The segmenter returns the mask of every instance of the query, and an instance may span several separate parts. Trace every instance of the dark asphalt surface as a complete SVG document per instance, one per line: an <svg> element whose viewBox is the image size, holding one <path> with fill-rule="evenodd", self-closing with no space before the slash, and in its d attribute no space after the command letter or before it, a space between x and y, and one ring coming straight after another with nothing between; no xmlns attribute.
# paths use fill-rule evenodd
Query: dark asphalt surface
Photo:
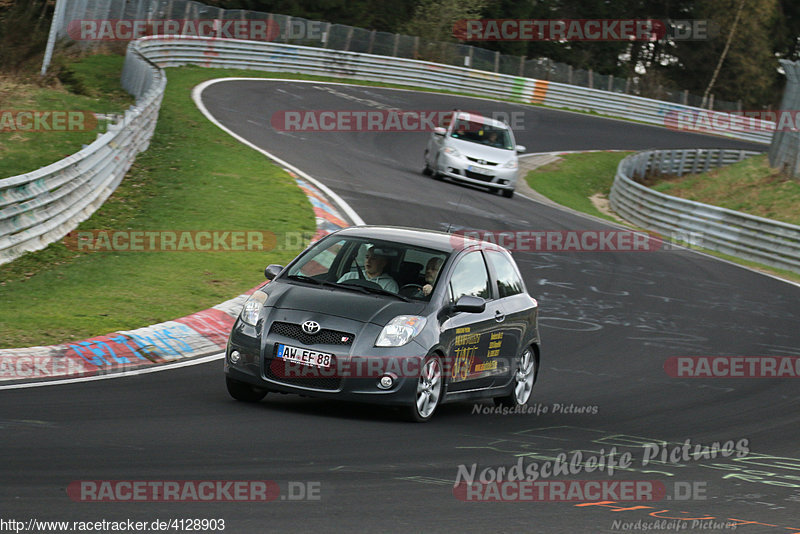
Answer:
<svg viewBox="0 0 800 534"><path fill-rule="evenodd" d="M227 532L315 531L618 532L662 521L663 530L731 531L715 528L737 519L737 532L800 532L800 391L792 379L674 379L662 369L668 357L713 355L774 356L800 355L800 288L684 249L653 252L549 253L514 252L531 294L540 301L543 345L540 375L530 403L541 414L487 414L471 404L444 405L429 425L403 423L382 408L274 395L254 406L234 402L225 391L220 362L141 376L79 384L0 392L0 518L62 520L224 518ZM405 109L464 109L524 112L524 128L516 134L529 151L706 147L753 147L744 143L556 111L431 94L306 83L258 81L217 84L204 91L204 104L225 126L325 183L345 199L367 223L500 230L581 230L612 227L522 198L505 199L478 189L430 179L420 174L427 133L277 133L269 125L273 111L308 109L371 109L380 104ZM453 496L453 485L459 465L493 467L542 461L559 453L592 455L614 447L633 456L631 469L614 473L613 480L661 480L672 498L676 481L704 488L704 498L583 506L578 502L462 502ZM73 503L65 489L72 480L143 480L276 480L286 498L289 482L319 483L320 500L261 503ZM703 459L642 466L644 441L680 445L688 438L693 444L746 440L751 457ZM560 479L607 479L606 474L585 473Z"/></svg>

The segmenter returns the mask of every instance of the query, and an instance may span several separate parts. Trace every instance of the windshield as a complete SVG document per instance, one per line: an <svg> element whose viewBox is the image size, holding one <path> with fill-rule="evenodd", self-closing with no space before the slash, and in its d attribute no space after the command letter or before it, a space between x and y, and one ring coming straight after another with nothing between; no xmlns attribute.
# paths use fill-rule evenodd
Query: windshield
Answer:
<svg viewBox="0 0 800 534"><path fill-rule="evenodd" d="M449 255L445 252L382 240L370 240L362 238L323 239L313 246L281 276L293 281L329 287L340 287L345 290L354 289L368 293L394 295L417 300L428 300L436 286L441 268Z"/></svg>
<svg viewBox="0 0 800 534"><path fill-rule="evenodd" d="M478 122L458 119L450 137L462 140L502 149L511 150L514 148L509 130L492 126Z"/></svg>

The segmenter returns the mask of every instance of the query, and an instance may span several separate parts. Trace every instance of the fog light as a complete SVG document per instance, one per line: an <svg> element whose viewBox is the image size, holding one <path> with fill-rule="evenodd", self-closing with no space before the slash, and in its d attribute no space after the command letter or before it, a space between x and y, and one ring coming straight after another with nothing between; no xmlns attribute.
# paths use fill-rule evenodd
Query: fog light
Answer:
<svg viewBox="0 0 800 534"><path fill-rule="evenodd" d="M385 375L380 378L378 383L378 387L382 389L389 389L393 386L394 382L394 378L389 375Z"/></svg>
<svg viewBox="0 0 800 534"><path fill-rule="evenodd" d="M240 361L241 357L240 353L238 351L234 350L235 351L232 351L230 355L230 359L231 363L237 364Z"/></svg>

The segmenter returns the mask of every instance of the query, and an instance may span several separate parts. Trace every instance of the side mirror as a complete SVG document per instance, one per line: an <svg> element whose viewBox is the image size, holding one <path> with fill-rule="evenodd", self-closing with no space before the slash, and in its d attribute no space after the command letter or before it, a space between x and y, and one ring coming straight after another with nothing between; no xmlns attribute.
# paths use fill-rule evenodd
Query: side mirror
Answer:
<svg viewBox="0 0 800 534"><path fill-rule="evenodd" d="M267 280L272 280L280 274L284 267L282 265L274 264L269 264L265 269L265 276Z"/></svg>
<svg viewBox="0 0 800 534"><path fill-rule="evenodd" d="M526 151L526 147L522 145L516 145L516 147L515 148L517 153L522 153Z"/></svg>
<svg viewBox="0 0 800 534"><path fill-rule="evenodd" d="M446 133L446 129L442 127L435 127L433 131L433 132L435 135L444 136Z"/></svg>
<svg viewBox="0 0 800 534"><path fill-rule="evenodd" d="M465 295L460 297L454 306L453 311L457 312L480 313L485 310L486 301L482 298L469 295Z"/></svg>

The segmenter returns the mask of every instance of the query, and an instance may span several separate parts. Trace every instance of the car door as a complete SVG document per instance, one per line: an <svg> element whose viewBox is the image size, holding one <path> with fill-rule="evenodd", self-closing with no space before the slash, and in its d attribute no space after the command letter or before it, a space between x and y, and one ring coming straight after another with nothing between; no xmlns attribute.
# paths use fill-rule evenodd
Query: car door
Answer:
<svg viewBox="0 0 800 534"><path fill-rule="evenodd" d="M442 336L447 356L448 391L454 392L474 390L489 387L493 384L498 365L497 360L489 357L489 346L493 337L501 331L504 314L502 307L495 298L490 282L488 270L482 254L479 250L466 253L456 260L447 281L448 285L450 304L454 304L461 296L468 295L485 298L486 302L485 310L479 313L469 312L458 312L449 316L442 325Z"/></svg>
<svg viewBox="0 0 800 534"><path fill-rule="evenodd" d="M497 304L502 310L505 316L500 329L494 334L489 347L489 358L496 358L497 364L494 385L500 386L506 384L512 377L517 368L516 359L521 351L521 345L527 338L531 312L529 296L525 293L524 286L519 272L510 256L505 251L488 249L484 253L490 272L490 278L494 291L497 295Z"/></svg>

